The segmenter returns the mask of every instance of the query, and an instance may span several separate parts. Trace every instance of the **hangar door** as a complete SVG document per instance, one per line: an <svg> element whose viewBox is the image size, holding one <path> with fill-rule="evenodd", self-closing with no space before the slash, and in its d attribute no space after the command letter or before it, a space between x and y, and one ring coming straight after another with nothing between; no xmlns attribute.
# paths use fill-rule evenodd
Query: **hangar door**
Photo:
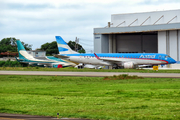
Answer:
<svg viewBox="0 0 180 120"><path fill-rule="evenodd" d="M141 53L145 52L146 53L157 53L158 51L157 33L139 33L137 34L122 34L116 35L116 49L117 53Z"/></svg>

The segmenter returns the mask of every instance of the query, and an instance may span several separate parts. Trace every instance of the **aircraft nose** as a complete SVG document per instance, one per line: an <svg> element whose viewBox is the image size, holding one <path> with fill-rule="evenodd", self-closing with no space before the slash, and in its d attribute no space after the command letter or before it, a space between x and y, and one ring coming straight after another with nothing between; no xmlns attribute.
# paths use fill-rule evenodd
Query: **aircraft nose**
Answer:
<svg viewBox="0 0 180 120"><path fill-rule="evenodd" d="M176 63L176 61L175 60L171 58L171 63Z"/></svg>

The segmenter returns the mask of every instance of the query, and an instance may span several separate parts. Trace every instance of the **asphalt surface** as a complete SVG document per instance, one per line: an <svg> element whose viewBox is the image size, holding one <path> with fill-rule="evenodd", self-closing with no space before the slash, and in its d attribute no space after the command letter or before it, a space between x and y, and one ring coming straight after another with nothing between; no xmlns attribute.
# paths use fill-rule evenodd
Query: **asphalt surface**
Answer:
<svg viewBox="0 0 180 120"><path fill-rule="evenodd" d="M49 120L58 119L57 117L56 118L50 117L39 116L25 115L14 114L10 114L0 113L0 120ZM59 119L60 120L91 120L89 119L84 119L70 118L59 118Z"/></svg>
<svg viewBox="0 0 180 120"><path fill-rule="evenodd" d="M137 73L121 72L62 72L46 71L0 71L0 75L39 75L56 76L81 76L96 77L100 77L109 76L118 75L122 74L135 75L143 77L151 77L168 78L180 78L180 73Z"/></svg>

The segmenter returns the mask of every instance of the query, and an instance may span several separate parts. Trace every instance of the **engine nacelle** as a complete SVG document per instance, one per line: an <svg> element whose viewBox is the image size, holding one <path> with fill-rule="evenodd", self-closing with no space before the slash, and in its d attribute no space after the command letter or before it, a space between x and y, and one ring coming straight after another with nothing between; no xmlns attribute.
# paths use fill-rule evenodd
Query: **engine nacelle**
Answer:
<svg viewBox="0 0 180 120"><path fill-rule="evenodd" d="M58 68L62 68L64 67L60 64L56 67Z"/></svg>
<svg viewBox="0 0 180 120"><path fill-rule="evenodd" d="M125 69L129 69L134 68L134 63L132 62L125 62L123 65Z"/></svg>
<svg viewBox="0 0 180 120"><path fill-rule="evenodd" d="M60 64L53 64L52 67L55 68L62 68L64 67Z"/></svg>

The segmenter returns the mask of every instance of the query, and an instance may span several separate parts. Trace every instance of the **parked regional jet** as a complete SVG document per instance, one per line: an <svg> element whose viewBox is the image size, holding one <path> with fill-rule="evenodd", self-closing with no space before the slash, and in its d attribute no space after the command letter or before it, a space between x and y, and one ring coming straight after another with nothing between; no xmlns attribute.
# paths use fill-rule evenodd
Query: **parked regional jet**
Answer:
<svg viewBox="0 0 180 120"><path fill-rule="evenodd" d="M59 68L71 66L75 66L75 64L73 63L64 61L60 59L58 59L52 56L53 57L48 57L47 59L47 57L43 59L39 59L35 58L26 51L24 47L20 41L21 40L16 40L16 41L18 48L19 58L17 60L22 63L25 63L36 66L43 66L52 67Z"/></svg>
<svg viewBox="0 0 180 120"><path fill-rule="evenodd" d="M135 68L139 65L153 65L172 64L177 62L172 58L169 56L165 54L155 53L97 53L81 54L74 51L70 48L67 44L60 36L56 36L56 40L58 45L58 48L61 54L55 55L55 57L64 59L75 62L80 63L97 65L108 66L112 66L116 68L122 67L125 68Z"/></svg>

